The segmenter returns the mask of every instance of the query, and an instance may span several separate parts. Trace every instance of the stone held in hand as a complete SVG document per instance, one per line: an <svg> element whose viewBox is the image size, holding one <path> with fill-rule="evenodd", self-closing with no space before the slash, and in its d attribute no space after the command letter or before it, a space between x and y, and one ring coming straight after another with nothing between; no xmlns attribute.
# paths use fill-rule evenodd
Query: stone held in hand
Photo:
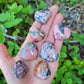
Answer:
<svg viewBox="0 0 84 84"><path fill-rule="evenodd" d="M58 58L58 52L54 49L54 45L50 42L45 42L44 44L43 42L42 48L41 48L39 56L45 60L47 60L49 62L53 62L57 60Z"/></svg>
<svg viewBox="0 0 84 84"><path fill-rule="evenodd" d="M48 8L44 8L44 9L39 10L36 12L34 17L36 21L41 22L43 24L45 24L50 17L51 13L49 9Z"/></svg>
<svg viewBox="0 0 84 84"><path fill-rule="evenodd" d="M42 31L35 27L31 27L29 31L30 35L30 37L31 37L33 41L39 41L43 40L45 36L43 31Z"/></svg>
<svg viewBox="0 0 84 84"><path fill-rule="evenodd" d="M28 71L26 64L20 60L18 60L14 65L14 69L15 67L14 72L14 76L18 78L21 78L25 76Z"/></svg>
<svg viewBox="0 0 84 84"><path fill-rule="evenodd" d="M54 33L55 39L61 40L69 38L71 34L70 31L71 30L67 27L66 27L62 24L56 24L54 28Z"/></svg>
<svg viewBox="0 0 84 84"><path fill-rule="evenodd" d="M26 61L35 59L36 58L38 54L38 50L37 45L33 42L28 42L23 49L20 50L19 54L22 59Z"/></svg>
<svg viewBox="0 0 84 84"><path fill-rule="evenodd" d="M44 79L45 80L49 78L51 74L50 70L49 70L47 62L43 61L41 61L36 65L35 70L36 71L34 71L36 76L40 78L40 79Z"/></svg>

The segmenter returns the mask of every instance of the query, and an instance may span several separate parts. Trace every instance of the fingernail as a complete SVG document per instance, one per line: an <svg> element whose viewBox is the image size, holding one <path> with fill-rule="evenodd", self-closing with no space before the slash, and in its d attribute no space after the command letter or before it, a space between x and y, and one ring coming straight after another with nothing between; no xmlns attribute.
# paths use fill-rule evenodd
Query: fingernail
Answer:
<svg viewBox="0 0 84 84"><path fill-rule="evenodd" d="M41 24L45 24L50 17L51 13L49 9L45 8L45 9L40 10L36 12L34 18L35 16L35 20L38 20L36 21L43 23Z"/></svg>
<svg viewBox="0 0 84 84"><path fill-rule="evenodd" d="M31 27L33 28L30 28L29 32L31 37L33 41L39 41L43 40L45 35L44 34L44 33L35 27Z"/></svg>
<svg viewBox="0 0 84 84"><path fill-rule="evenodd" d="M49 78L51 74L50 69L49 71L48 65L45 61L41 61L36 65L35 70L35 75L41 79L44 79L45 80Z"/></svg>
<svg viewBox="0 0 84 84"><path fill-rule="evenodd" d="M60 39L61 40L66 39L70 37L70 29L66 27L62 24L56 24L54 28L54 31L55 39Z"/></svg>
<svg viewBox="0 0 84 84"><path fill-rule="evenodd" d="M50 42L45 42L42 46L40 53L40 55L39 56L45 60L47 60L49 62L53 62L57 60L58 58L58 52L54 49L54 45Z"/></svg>
<svg viewBox="0 0 84 84"><path fill-rule="evenodd" d="M21 50L19 54L22 59L28 61L28 60L32 60L36 58L38 54L38 49L36 44L32 42L28 42L25 47Z"/></svg>
<svg viewBox="0 0 84 84"><path fill-rule="evenodd" d="M21 78L25 76L28 71L26 64L20 60L16 62L14 66L15 70L14 71L14 76L18 78Z"/></svg>

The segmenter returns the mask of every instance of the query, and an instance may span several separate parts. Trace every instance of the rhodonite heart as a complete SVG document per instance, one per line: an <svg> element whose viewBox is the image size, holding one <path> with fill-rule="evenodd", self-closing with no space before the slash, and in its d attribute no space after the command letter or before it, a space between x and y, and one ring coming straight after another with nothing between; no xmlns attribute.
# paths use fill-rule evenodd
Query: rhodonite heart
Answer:
<svg viewBox="0 0 84 84"><path fill-rule="evenodd" d="M49 9L45 8L45 9L40 10L36 12L34 17L36 21L37 19L37 21L42 23L45 24L50 17L51 13Z"/></svg>
<svg viewBox="0 0 84 84"><path fill-rule="evenodd" d="M54 28L54 31L55 39L57 39L61 40L69 38L71 33L70 34L70 30L67 26L66 28L63 24L56 24Z"/></svg>
<svg viewBox="0 0 84 84"><path fill-rule="evenodd" d="M50 42L45 42L42 46L40 53L40 55L39 56L45 60L47 60L49 62L53 62L57 60L58 58L58 52L54 49L54 45Z"/></svg>
<svg viewBox="0 0 84 84"><path fill-rule="evenodd" d="M20 60L16 62L14 66L15 70L14 71L14 76L18 77L16 78L21 78L25 76L28 71L26 64Z"/></svg>
<svg viewBox="0 0 84 84"><path fill-rule="evenodd" d="M40 78L45 80L49 78L51 74L50 70L49 70L47 62L43 61L41 61L36 65L35 70L36 71L34 71L36 76Z"/></svg>
<svg viewBox="0 0 84 84"><path fill-rule="evenodd" d="M21 56L19 57L25 60L25 61L32 60L36 58L38 54L38 50L37 45L33 42L28 42L22 50L21 48L19 55Z"/></svg>

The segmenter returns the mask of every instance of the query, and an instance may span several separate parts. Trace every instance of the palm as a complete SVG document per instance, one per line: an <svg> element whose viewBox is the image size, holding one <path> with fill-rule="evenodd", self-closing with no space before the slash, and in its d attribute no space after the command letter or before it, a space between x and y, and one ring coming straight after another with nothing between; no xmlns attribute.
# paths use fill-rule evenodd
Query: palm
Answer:
<svg viewBox="0 0 84 84"><path fill-rule="evenodd" d="M19 54L17 54L17 56L13 58L10 56L6 48L3 44L0 44L0 67L3 72L6 79L8 83L9 84L50 84L55 74L58 67L58 59L56 62L48 63L49 65L49 67L51 71L51 76L46 80L42 80L38 78L35 76L34 75L34 69L37 64L41 59L40 57L39 59L39 56L35 59L31 61L25 62L26 64L30 69L26 76L25 77L21 79L17 79L13 74L14 67L14 63L18 60L22 60L21 59L19 56ZM55 48L58 52L59 54L61 49L61 48L63 41L64 40L55 40L53 35L53 31L54 25L62 22L63 16L60 14L56 14L58 10L58 7L56 6L54 6L50 8L52 15L50 19L49 19L47 23L42 25L42 24L36 21L34 23L32 26L34 26L45 32L45 36L46 35L44 40L37 42L36 43L38 47L38 49L39 51L42 45L45 41L48 41L53 43ZM33 40L31 39L29 33L21 48L22 49L28 41L29 42Z"/></svg>

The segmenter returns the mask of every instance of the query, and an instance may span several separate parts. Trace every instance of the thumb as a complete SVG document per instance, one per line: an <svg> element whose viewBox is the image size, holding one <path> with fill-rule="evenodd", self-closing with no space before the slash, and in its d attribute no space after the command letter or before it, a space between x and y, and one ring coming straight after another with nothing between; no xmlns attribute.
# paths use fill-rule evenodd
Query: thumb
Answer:
<svg viewBox="0 0 84 84"><path fill-rule="evenodd" d="M0 68L2 71L8 83L8 81L12 82L9 80L15 80L13 78L14 78L13 75L13 70L12 72L13 68L14 60L10 55L5 45L4 45L0 43ZM12 77L12 79L10 79L12 75L13 79ZM11 82L10 84L12 84Z"/></svg>
<svg viewBox="0 0 84 84"><path fill-rule="evenodd" d="M3 72L7 67L8 66L9 66L12 60L12 58L9 53L5 45L4 45L0 43L0 67Z"/></svg>

